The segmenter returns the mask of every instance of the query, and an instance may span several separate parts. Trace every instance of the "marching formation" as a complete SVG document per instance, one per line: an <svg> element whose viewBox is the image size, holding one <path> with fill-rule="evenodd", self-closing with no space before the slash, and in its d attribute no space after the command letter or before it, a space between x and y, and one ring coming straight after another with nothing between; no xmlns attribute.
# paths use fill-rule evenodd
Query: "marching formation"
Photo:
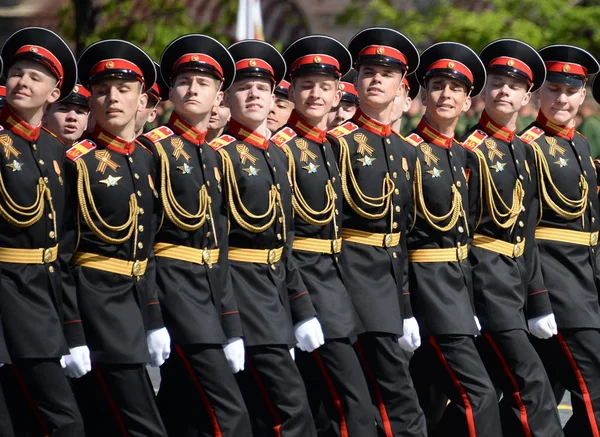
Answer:
<svg viewBox="0 0 600 437"><path fill-rule="evenodd" d="M589 142L572 126L589 84L600 102L600 80L587 83L600 69L598 61L583 49L565 44L536 49L516 39L492 41L479 54L457 42L438 42L420 53L407 36L390 28L368 28L355 35L347 46L326 35L305 36L281 52L267 42L245 39L227 48L208 35L188 34L169 43L157 64L135 44L115 39L92 43L76 61L64 39L47 29L32 27L15 32L2 46L1 58L6 84L0 115L0 426L1 436L264 437L600 437L600 291L598 164L591 158ZM486 105L478 123L462 138L455 138L455 126L479 94ZM404 138L399 133L403 115L419 94L426 111L416 129ZM536 122L516 133L518 114L536 92L541 107ZM144 124L155 119L159 102L169 100L174 108L167 124L144 133ZM574 412L563 429L556 404L569 391ZM160 388L155 395L145 365L160 367Z"/></svg>

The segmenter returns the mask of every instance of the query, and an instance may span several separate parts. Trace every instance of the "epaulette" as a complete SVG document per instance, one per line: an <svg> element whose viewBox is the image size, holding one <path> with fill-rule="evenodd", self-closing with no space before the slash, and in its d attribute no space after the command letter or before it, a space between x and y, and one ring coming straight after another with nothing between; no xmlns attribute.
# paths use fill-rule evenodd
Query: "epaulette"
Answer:
<svg viewBox="0 0 600 437"><path fill-rule="evenodd" d="M140 141L139 140L135 140L136 145L139 146L146 151L152 155L154 155L154 153Z"/></svg>
<svg viewBox="0 0 600 437"><path fill-rule="evenodd" d="M165 126L161 126L150 131L142 135L153 143L158 142L175 134L169 127Z"/></svg>
<svg viewBox="0 0 600 437"><path fill-rule="evenodd" d="M587 139L585 135L584 135L580 132L576 130L575 131L575 132L585 139L587 142Z"/></svg>
<svg viewBox="0 0 600 437"><path fill-rule="evenodd" d="M339 138L343 136L347 135L359 129L359 126L350 121L349 121L345 123L332 129L327 133L335 138Z"/></svg>
<svg viewBox="0 0 600 437"><path fill-rule="evenodd" d="M49 134L56 139L62 144L64 144L64 142L54 133L45 127L43 125L41 128Z"/></svg>
<svg viewBox="0 0 600 437"><path fill-rule="evenodd" d="M405 141L406 141L413 146L416 147L420 144L424 142L424 139L416 133L414 132L405 137Z"/></svg>
<svg viewBox="0 0 600 437"><path fill-rule="evenodd" d="M66 154L67 158L75 162L80 158L91 151L97 148L97 145L92 141L88 139L79 142L75 144L69 149L67 150Z"/></svg>
<svg viewBox="0 0 600 437"><path fill-rule="evenodd" d="M483 142L488 136L484 131L477 129L476 128L466 140L461 143L462 147L470 151L476 150Z"/></svg>
<svg viewBox="0 0 600 437"><path fill-rule="evenodd" d="M225 134L215 139L209 143L209 146L215 150L218 150L236 141L236 138L232 136L228 135Z"/></svg>
<svg viewBox="0 0 600 437"><path fill-rule="evenodd" d="M291 127L287 126L280 130L272 137L270 139L274 144L281 148L284 144L292 139L298 135Z"/></svg>
<svg viewBox="0 0 600 437"><path fill-rule="evenodd" d="M523 133L520 137L521 140L527 144L530 144L544 134L544 131L540 128L536 126L532 126L532 127Z"/></svg>

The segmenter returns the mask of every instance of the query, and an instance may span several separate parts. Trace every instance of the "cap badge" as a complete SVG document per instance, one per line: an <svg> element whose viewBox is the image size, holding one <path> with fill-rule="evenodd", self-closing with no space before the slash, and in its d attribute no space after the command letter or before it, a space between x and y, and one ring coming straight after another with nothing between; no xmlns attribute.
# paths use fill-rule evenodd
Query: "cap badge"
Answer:
<svg viewBox="0 0 600 437"><path fill-rule="evenodd" d="M314 63L321 63L321 57L319 56L315 56L313 59Z"/></svg>
<svg viewBox="0 0 600 437"><path fill-rule="evenodd" d="M513 59L509 59L507 62L507 65L511 67L514 66L515 63Z"/></svg>
<svg viewBox="0 0 600 437"><path fill-rule="evenodd" d="M570 70L570 66L569 64L565 64L562 69L562 70L564 73L568 73Z"/></svg>
<svg viewBox="0 0 600 437"><path fill-rule="evenodd" d="M453 69L455 65L455 63L451 61L449 63L448 61L447 68Z"/></svg>
<svg viewBox="0 0 600 437"><path fill-rule="evenodd" d="M105 67L109 69L112 69L114 67L114 63L112 61L108 61L107 63L106 61Z"/></svg>
<svg viewBox="0 0 600 437"><path fill-rule="evenodd" d="M39 50L35 47L30 47L29 51L35 53L39 52L37 51Z"/></svg>
<svg viewBox="0 0 600 437"><path fill-rule="evenodd" d="M78 93L79 91L79 86L76 85L76 87L75 85L72 91L74 93Z"/></svg>
<svg viewBox="0 0 600 437"><path fill-rule="evenodd" d="M256 65L256 61L254 60L250 60L249 62L249 66L251 67L255 67Z"/></svg>
<svg viewBox="0 0 600 437"><path fill-rule="evenodd" d="M381 55L385 53L385 51L384 47L378 47L376 51L377 54L380 55Z"/></svg>
<svg viewBox="0 0 600 437"><path fill-rule="evenodd" d="M195 55L192 55L194 56L190 56L192 57L190 58L192 62L196 62L199 61L199 57Z"/></svg>
<svg viewBox="0 0 600 437"><path fill-rule="evenodd" d="M339 90L344 90L345 86L343 83L340 83L339 86Z"/></svg>

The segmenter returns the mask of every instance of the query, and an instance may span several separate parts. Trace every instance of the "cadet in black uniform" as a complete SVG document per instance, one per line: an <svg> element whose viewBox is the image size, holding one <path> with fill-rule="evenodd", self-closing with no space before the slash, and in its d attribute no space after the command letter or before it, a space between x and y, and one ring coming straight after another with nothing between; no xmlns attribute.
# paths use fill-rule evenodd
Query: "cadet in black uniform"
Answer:
<svg viewBox="0 0 600 437"><path fill-rule="evenodd" d="M536 238L544 281L549 293L558 328L558 335L548 340L541 340L534 343L546 368L551 383L559 385L571 392L573 414L563 429L566 436L600 436L600 325L598 245L599 218L598 211L597 181L589 145L584 137L574 130L574 119L581 104L585 99L587 76L597 73L600 67L591 54L579 48L565 45L555 45L539 50L548 71L546 82L539 90L540 110L536 121L522 132L521 139L531 147L534 153L539 190L540 213L537 218Z"/></svg>
<svg viewBox="0 0 600 437"><path fill-rule="evenodd" d="M340 125L353 117L357 110L359 105L359 99L354 82L357 76L356 70L351 69L340 79L339 88L342 94L339 103L331 108L327 120L328 128L332 129Z"/></svg>
<svg viewBox="0 0 600 437"><path fill-rule="evenodd" d="M471 267L468 258L469 233L468 228L467 153L454 138L454 129L462 112L469 110L471 97L479 94L485 83L486 73L481 61L473 51L462 44L446 42L433 45L421 54L421 62L416 74L422 87L420 95L427 111L418 126L406 139L417 151L414 187L414 207L410 214L407 241L410 266L410 286L413 308L424 338L423 346L416 352L411 364L421 398L430 411L438 409L435 401L445 403L445 398L434 399L430 409L428 395L430 386L441 389L452 402L439 421L434 417L428 417L429 434L436 436L447 435L448 430L452 430L453 436L479 436L494 437L502 434L495 390L475 347L474 338L479 332L472 301Z"/></svg>
<svg viewBox="0 0 600 437"><path fill-rule="evenodd" d="M332 145L338 157L342 190L344 197L342 238L344 247L341 258L345 284L366 332L359 334L355 347L369 385L372 401L379 413L377 420L382 436L424 436L426 431L423 413L420 408L408 369L408 356L401 348L412 351L420 345L418 325L413 317L405 273L407 266L403 233L406 229L407 211L412 199L412 176L415 158L414 150L405 144L391 129L390 117L394 100L403 90L402 78L419 65L418 52L408 38L393 29L371 28L358 33L351 41L349 46L358 74L356 83L360 102L359 108L351 120L330 131Z"/></svg>
<svg viewBox="0 0 600 437"><path fill-rule="evenodd" d="M79 141L86 131L88 126L89 111L89 100L90 94L88 90L80 84L76 84L69 96L59 102L47 106L43 120L43 126L52 132L69 148L75 143Z"/></svg>
<svg viewBox="0 0 600 437"><path fill-rule="evenodd" d="M403 79L404 88L402 94L395 99L392 111L391 118L392 130L397 134L402 137L401 133L401 125L403 114L410 109L414 100L417 96L420 90L420 86L414 73L406 75Z"/></svg>
<svg viewBox="0 0 600 437"><path fill-rule="evenodd" d="M235 374L253 421L254 435L273 435L306 437L315 436L316 432L302 379L288 349L293 344L309 353L324 343L323 334L309 295L291 255L293 239L292 199L287 174L287 160L284 152L267 140L266 120L273 97L274 86L285 76L285 61L273 46L261 41L249 40L234 44L228 49L236 62L236 79L226 94L226 103L232 109L228 132L211 143L221 156L223 167L220 181L226 193L230 227L229 242L229 255L232 284L241 319L246 349L245 371Z"/></svg>
<svg viewBox="0 0 600 437"><path fill-rule="evenodd" d="M169 44L161 56L162 76L171 84L170 97L174 110L167 125L152 130L138 139L152 150L159 166L156 186L163 205L159 228L154 245L157 286L164 320L172 338L174 354L161 368L161 385L158 397L158 406L169 435L182 436L198 433L204 435L240 437L252 435L248 413L233 374L244 369L244 346L239 312L236 306L229 272L227 222L217 153L204 141L213 106L218 105L235 76L235 64L226 48L213 38L203 35L193 34L180 37Z"/></svg>
<svg viewBox="0 0 600 437"><path fill-rule="evenodd" d="M535 49L518 40L502 39L487 45L479 55L487 70L487 82L483 93L485 108L478 123L468 133L462 145L468 151L469 190L472 245L469 256L472 266L473 290L476 313L481 323L483 336L478 341L479 351L495 386L503 393L500 410L504 434L512 436L563 436L562 429L551 386L542 363L528 337L526 320L533 335L540 338L548 338L557 333L549 297L543 279L534 235L538 211L537 181L532 149L515 136L518 113L521 108L528 104L532 93L544 83L546 72L544 63Z"/></svg>
<svg viewBox="0 0 600 437"><path fill-rule="evenodd" d="M138 137L144 133L146 124L154 122L158 113L158 105L163 101L169 100L169 88L162 78L160 71L160 66L158 63L154 62L157 78L155 83L150 89L146 91L147 97L147 102L145 107L136 113L136 123L135 130Z"/></svg>
<svg viewBox="0 0 600 437"><path fill-rule="evenodd" d="M290 96L295 106L287 125L270 140L284 150L289 160L289 177L293 185L294 229L293 258L307 287L325 336L325 344L311 353L300 351L296 354L296 362L305 382L314 417L323 402L331 422L335 423L341 436L376 436L375 419L369 398L368 388L350 339L364 330L345 287L339 262L342 245L341 235L342 229L341 215L343 196L335 155L327 139L327 116L332 106L340 102L341 94L338 84L341 75L351 67L351 57L348 51L338 40L325 36L315 35L301 38L290 45L283 53L291 76ZM327 435L325 431L319 430L319 435Z"/></svg>
<svg viewBox="0 0 600 437"><path fill-rule="evenodd" d="M77 247L71 262L84 326L91 352L93 371L73 384L85 423L87 436L167 436L154 401L154 393L145 368L145 363L160 366L169 355L170 338L163 324L155 281L155 261L152 249L156 228L158 204L152 153L135 141L135 115L146 103L145 89L155 83L155 70L151 59L135 45L121 40L104 40L89 46L79 58L80 80L91 92L91 105L96 123L89 138L76 144L67 151L68 162L66 184L75 189L70 199L72 227L77 233Z"/></svg>
<svg viewBox="0 0 600 437"><path fill-rule="evenodd" d="M0 243L2 328L7 347L14 364L3 369L3 382L14 385L7 388L9 405L17 408L12 412L17 435L81 436L83 432L82 420L60 361L62 355L69 353L67 373L72 376L80 376L89 371L89 355L78 310L73 282L67 263L73 249L73 242L64 231L63 222L65 217L64 146L53 134L41 127L44 105L64 99L76 84L77 68L73 55L65 42L51 31L40 28L25 28L10 36L1 50L7 69L7 104L0 113L0 143L2 147L0 178ZM24 414L19 401L24 398L31 408L31 415ZM6 348L1 348L0 362L9 362ZM12 389L17 383L19 395Z"/></svg>
<svg viewBox="0 0 600 437"><path fill-rule="evenodd" d="M272 134L274 134L282 127L286 124L294 107L294 103L289 100L289 91L290 83L283 78L275 88L274 93L275 99L270 111L267 120L267 127Z"/></svg>

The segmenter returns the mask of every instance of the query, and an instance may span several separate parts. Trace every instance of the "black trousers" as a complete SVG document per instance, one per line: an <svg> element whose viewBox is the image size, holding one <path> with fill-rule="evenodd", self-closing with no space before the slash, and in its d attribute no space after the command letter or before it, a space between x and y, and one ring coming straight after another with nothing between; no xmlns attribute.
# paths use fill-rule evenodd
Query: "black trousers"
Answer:
<svg viewBox="0 0 600 437"><path fill-rule="evenodd" d="M7 364L1 368L2 382L14 430L14 436L24 436L81 437L83 433L83 423L71 387L58 358L54 359L31 359L15 360L13 365ZM3 427L9 428L8 423L3 423ZM9 430L7 435L12 435Z"/></svg>
<svg viewBox="0 0 600 437"><path fill-rule="evenodd" d="M246 407L234 376L229 367L221 345L174 345L171 356L161 368L161 384L157 399L158 407L169 436L220 437L252 437L250 421Z"/></svg>
<svg viewBox="0 0 600 437"><path fill-rule="evenodd" d="M94 363L92 367L92 371L80 378L73 380L73 389L83 417L85 426L85 436L90 437L166 437L167 435L156 406L154 392L144 364L98 364Z"/></svg>
<svg viewBox="0 0 600 437"><path fill-rule="evenodd" d="M552 386L562 386L571 393L571 401L573 409L573 414L563 429L566 437L600 437L600 331L593 329L570 329L559 331L558 335L546 340L535 340L534 344L546 368Z"/></svg>
<svg viewBox="0 0 600 437"><path fill-rule="evenodd" d="M304 383L287 347L283 346L254 346L246 348L246 359L245 370L237 373L236 377L251 418L254 437L316 437L316 431L308 400Z"/></svg>
<svg viewBox="0 0 600 437"><path fill-rule="evenodd" d="M340 437L376 437L375 416L370 400L368 387L358 358L349 339L338 339L329 341L310 354L296 349L296 363L305 382L312 414L316 418L323 404L330 420L339 432Z"/></svg>
<svg viewBox="0 0 600 437"><path fill-rule="evenodd" d="M479 355L472 337L456 335L429 336L416 352L411 363L411 369L421 401L429 406L426 410L436 412L443 408L440 419L436 421L428 421L428 435L436 437L502 437L502 432L496 391ZM443 407L449 398L451 403ZM436 394L443 393L432 398L432 394Z"/></svg>
<svg viewBox="0 0 600 437"><path fill-rule="evenodd" d="M487 333L477 338L476 343L483 361L494 384L503 395L500 405L500 413L504 435L518 437L562 437L563 433L554 395L546 372L541 360L530 341L527 333L522 330L511 330L506 332Z"/></svg>
<svg viewBox="0 0 600 437"><path fill-rule="evenodd" d="M0 385L0 436L5 437L14 437L14 432L10 413L8 409L1 384Z"/></svg>
<svg viewBox="0 0 600 437"><path fill-rule="evenodd" d="M354 346L362 366L368 384L372 402L379 414L376 418L381 435L388 437L422 437L426 435L426 427L424 414L419 405L417 394L409 371L408 356L400 347L397 342L397 336L372 333L366 333L358 336L358 340Z"/></svg>

